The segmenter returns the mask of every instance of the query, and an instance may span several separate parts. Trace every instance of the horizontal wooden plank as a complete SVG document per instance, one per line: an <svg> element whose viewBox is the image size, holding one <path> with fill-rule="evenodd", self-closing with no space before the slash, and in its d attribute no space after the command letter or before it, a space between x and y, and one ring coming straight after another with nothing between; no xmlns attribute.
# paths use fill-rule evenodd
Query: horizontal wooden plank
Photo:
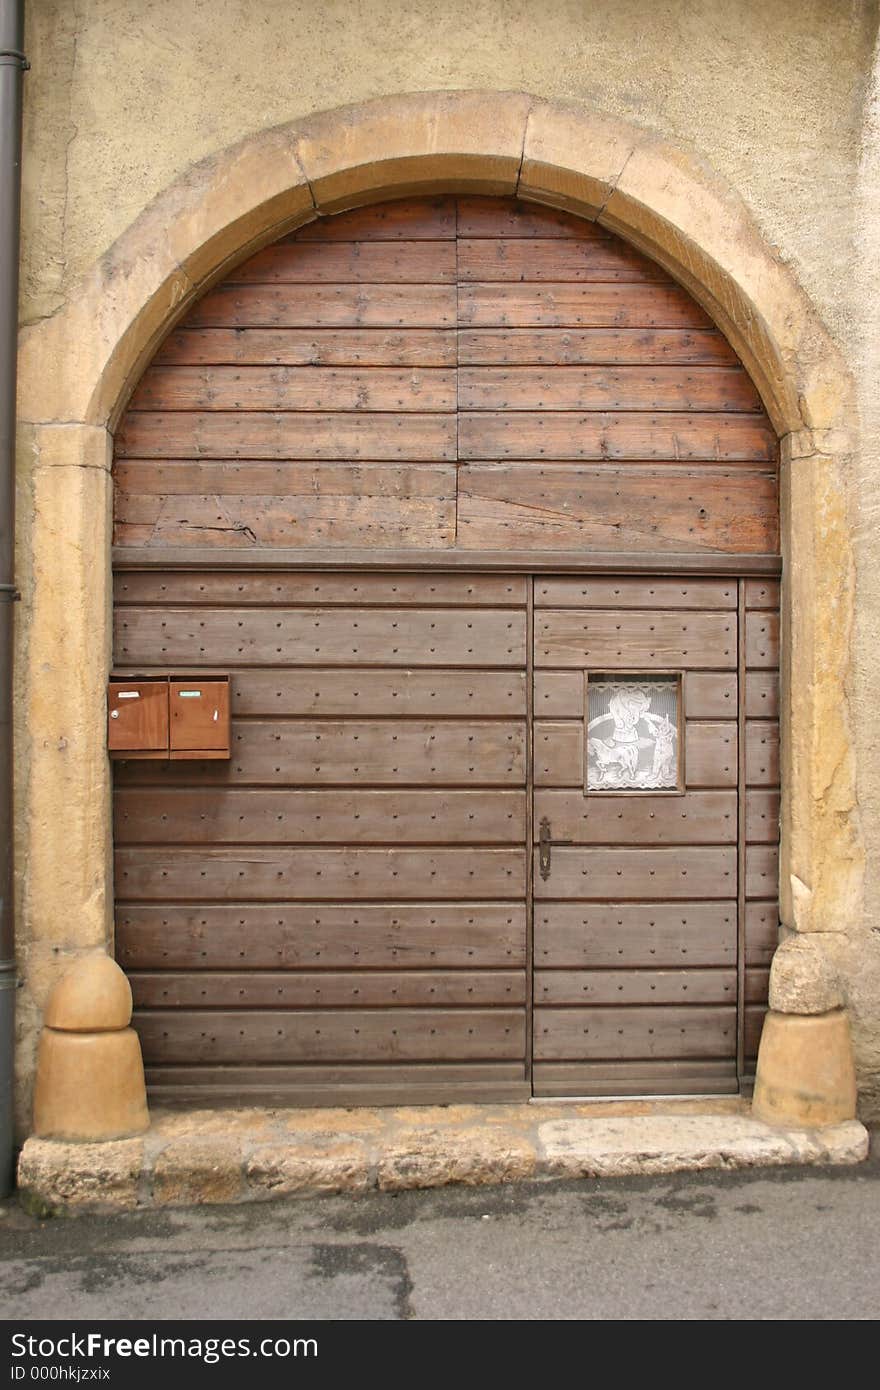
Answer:
<svg viewBox="0 0 880 1390"><path fill-rule="evenodd" d="M757 1056L764 1021L767 1011L766 1007L762 1005L748 1005L745 1010L745 1056L747 1060L754 1060Z"/></svg>
<svg viewBox="0 0 880 1390"><path fill-rule="evenodd" d="M570 238L600 242L621 242L598 223L586 220L571 213L528 201L486 196L468 196L458 198L457 232L459 237L523 237L527 238L542 237Z"/></svg>
<svg viewBox="0 0 880 1390"><path fill-rule="evenodd" d="M670 277L660 266L615 237L592 237L568 238L535 236L530 238L497 236L472 238L460 233L457 245L458 259L458 277L461 282L613 282L670 283Z"/></svg>
<svg viewBox="0 0 880 1390"><path fill-rule="evenodd" d="M301 366L152 366L146 372L129 403L129 410L192 411L230 410L243 411L454 411L456 407L456 374L452 368L419 369L375 366L364 368Z"/></svg>
<svg viewBox="0 0 880 1390"><path fill-rule="evenodd" d="M781 585L779 580L746 580L745 585L745 604L747 609L767 609L778 610L780 606Z"/></svg>
<svg viewBox="0 0 880 1390"><path fill-rule="evenodd" d="M116 659L129 665L133 662L231 665L355 665L359 663L427 667L444 665L462 667L525 665L525 616L521 612L474 609L409 610L404 613L381 609L287 609L283 610L131 608L116 613Z"/></svg>
<svg viewBox="0 0 880 1390"><path fill-rule="evenodd" d="M118 847L115 858L116 892L120 901L221 901L246 897L265 901L360 899L454 899L481 897L521 897L525 890L525 858L523 850L461 847L454 849L341 849L273 847L205 847L195 848Z"/></svg>
<svg viewBox="0 0 880 1390"><path fill-rule="evenodd" d="M450 240L431 241L424 239L397 239L384 241L366 240L343 241L339 239L310 242L298 239L276 242L255 255L231 272L225 284L344 284L409 283L421 285L454 282L456 277L456 245Z"/></svg>
<svg viewBox="0 0 880 1390"><path fill-rule="evenodd" d="M775 896L771 901L751 901L746 904L745 917L745 942L746 962L749 967L769 964L779 943L779 911L778 900Z"/></svg>
<svg viewBox="0 0 880 1390"><path fill-rule="evenodd" d="M770 844L747 844L745 857L746 867L746 897L759 899L778 898L779 890L779 849L776 843Z"/></svg>
<svg viewBox="0 0 880 1390"><path fill-rule="evenodd" d="M780 710L779 672L775 670L767 672L755 671L747 672L745 683L746 696L745 703L745 713L748 718L778 718Z"/></svg>
<svg viewBox="0 0 880 1390"><path fill-rule="evenodd" d="M535 665L541 667L579 667L595 671L679 668L735 668L737 652L736 617L730 613L676 613L636 610L624 613L611 610L588 611L544 609L535 612Z"/></svg>
<svg viewBox="0 0 880 1390"><path fill-rule="evenodd" d="M523 1010L483 1009L361 1010L241 1013L169 1011L140 1011L132 1018L149 1064L184 1062L279 1063L301 1061L381 1061L481 1059L519 1059L524 1052L525 1022Z"/></svg>
<svg viewBox="0 0 880 1390"><path fill-rule="evenodd" d="M645 366L586 367L554 366L550 368L510 366L463 367L458 371L460 409L472 411L639 411L760 412L760 399L742 368Z"/></svg>
<svg viewBox="0 0 880 1390"><path fill-rule="evenodd" d="M314 367L455 367L457 360L455 329L403 329L217 328L190 328L185 326L172 331L159 348L153 360L153 365L228 365Z"/></svg>
<svg viewBox="0 0 880 1390"><path fill-rule="evenodd" d="M747 612L745 623L745 651L747 668L772 669L779 667L779 645L780 627L778 614L769 612Z"/></svg>
<svg viewBox="0 0 880 1390"><path fill-rule="evenodd" d="M136 411L125 415L116 437L116 457L227 459L295 459L352 461L363 460L443 461L456 459L456 416L447 414L367 414L316 412L217 412L166 412Z"/></svg>
<svg viewBox="0 0 880 1390"><path fill-rule="evenodd" d="M525 607L527 580L521 576L397 573L335 573L279 571L272 573L203 570L197 573L183 572L124 571L114 577L114 601L117 605L151 603L163 604L254 604L262 606L322 605L406 607L435 605L473 607Z"/></svg>
<svg viewBox="0 0 880 1390"><path fill-rule="evenodd" d="M572 1063L562 1062L538 1063L533 1068L533 1093L535 1097L546 1098L556 1097L706 1095L736 1094L739 1089L735 1061L711 1062L691 1059L686 1062L641 1061L636 1063Z"/></svg>
<svg viewBox="0 0 880 1390"><path fill-rule="evenodd" d="M286 239L296 242L322 242L374 240L381 241L422 238L430 240L454 240L456 233L456 199L450 196L418 198L385 202L330 215L320 215L295 231Z"/></svg>
<svg viewBox="0 0 880 1390"><path fill-rule="evenodd" d="M458 415L460 460L574 460L686 462L729 463L735 462L764 463L775 466L776 440L768 421L760 416L724 413L633 410L582 412L562 409L539 412L520 410L468 412L464 410ZM709 483L704 481L703 491L708 492Z"/></svg>
<svg viewBox="0 0 880 1390"><path fill-rule="evenodd" d="M679 968L735 966L737 955L737 906L735 900L671 903L609 902L543 902L536 906L534 917L534 968L549 968Z"/></svg>
<svg viewBox="0 0 880 1390"><path fill-rule="evenodd" d="M772 475L756 472L735 473L694 464L692 468L561 464L511 463L466 465L459 469L458 548L474 553L488 550L569 551L588 549L634 553L664 548L675 553L775 553L778 543L777 483Z"/></svg>
<svg viewBox="0 0 880 1390"><path fill-rule="evenodd" d="M689 720L686 727L685 758L685 780L687 789L735 787L737 783L737 725L731 721L720 723L698 723ZM534 732L534 778L536 786L576 787L581 791L584 785L583 722L555 723L536 721ZM605 804L608 793L592 793ZM673 806L672 797L667 793L669 804Z"/></svg>
<svg viewBox="0 0 880 1390"><path fill-rule="evenodd" d="M631 970L547 970L537 969L535 973L534 998L536 1006L673 1005L730 1004L736 1002L737 978L735 969Z"/></svg>
<svg viewBox="0 0 880 1390"><path fill-rule="evenodd" d="M693 791L676 798L661 794L584 796L581 786L573 790L536 790L533 831L537 843L541 818L549 818L553 838L570 839L577 844L670 845L728 843L737 840L737 796L735 791Z"/></svg>
<svg viewBox="0 0 880 1390"><path fill-rule="evenodd" d="M536 1061L558 1060L727 1058L736 1052L736 1008L727 1006L702 1006L686 1007L664 1006L660 1007L535 1008L534 1055Z"/></svg>
<svg viewBox="0 0 880 1390"><path fill-rule="evenodd" d="M231 973L206 972L184 973L178 971L138 972L130 976L135 1006L139 1009L203 1008L224 1009L336 1008L341 1007L380 1008L467 1006L471 1007L523 1005L525 998L525 975L523 971L468 971L256 972L251 971Z"/></svg>
<svg viewBox="0 0 880 1390"><path fill-rule="evenodd" d="M532 284L524 283L465 283L458 287L459 324L463 327L565 327L690 328L705 329L711 327L711 319L699 305L677 286L633 284L579 283ZM414 315L410 320L414 326L425 322ZM429 326L441 326L446 320L439 319Z"/></svg>
<svg viewBox="0 0 880 1390"><path fill-rule="evenodd" d="M215 1104L312 1107L412 1105L415 1101L424 1105L455 1104L465 1100L477 1103L520 1103L528 1100L532 1091L525 1077L524 1062L486 1062L439 1065L435 1063L368 1065L361 1063L344 1065L184 1066L179 1064L145 1068L149 1100L156 1104Z"/></svg>
<svg viewBox="0 0 880 1390"><path fill-rule="evenodd" d="M262 328L298 327L309 330L346 327L383 328L433 328L456 327L456 285L324 285L274 286L222 284L206 294L189 312L185 321L187 328L201 327Z"/></svg>
<svg viewBox="0 0 880 1390"><path fill-rule="evenodd" d="M707 609L712 610L735 609L737 605L737 585L732 581L705 579L689 579L622 577L550 577L536 579L534 595L535 608L561 608L594 609L599 608L652 610Z"/></svg>
<svg viewBox="0 0 880 1390"><path fill-rule="evenodd" d="M586 365L669 365L678 364L737 365L738 359L722 335L714 329L600 327L573 329L536 328L500 329L487 328L461 329L458 334L458 360L461 366L504 365L530 365L560 367Z"/></svg>
<svg viewBox="0 0 880 1390"><path fill-rule="evenodd" d="M749 786L775 787L780 783L780 769L779 726L777 721L747 720L746 725L745 743L746 747L746 781Z"/></svg>
<svg viewBox="0 0 880 1390"><path fill-rule="evenodd" d="M780 831L780 793L776 791L758 790L752 789L746 793L746 839L751 842L777 842Z"/></svg>
<svg viewBox="0 0 880 1390"><path fill-rule="evenodd" d="M305 670L238 671L230 681L233 715L264 716L386 716L409 717L418 716L471 718L477 712L481 717L524 716L526 712L526 676L524 671L481 671L383 670L333 668Z"/></svg>
<svg viewBox="0 0 880 1390"><path fill-rule="evenodd" d="M230 906L213 904L156 906L119 904L116 919L116 956L123 968L134 970L167 969L172 962L178 970L279 969L486 968L511 968L525 964L526 916L524 903L474 902L448 903L436 901L421 903L341 904L327 903L314 908L301 903L263 904L248 902Z"/></svg>
<svg viewBox="0 0 880 1390"><path fill-rule="evenodd" d="M151 783L160 787L195 783L216 790L219 786L241 784L292 786L351 785L355 787L409 785L424 787L459 784L470 787L484 785L523 786L525 779L525 727L523 721L400 721L388 719L351 721L233 722L230 760L210 765L200 764L128 762L116 768L118 785Z"/></svg>
<svg viewBox="0 0 880 1390"><path fill-rule="evenodd" d="M734 847L626 848L569 848L553 847L550 875L545 881L538 872L538 856L535 850L534 892L536 901L556 898L633 900L652 899L694 899L729 898L736 888L736 851ZM482 851L487 854L504 852Z"/></svg>
<svg viewBox="0 0 880 1390"><path fill-rule="evenodd" d="M745 980L745 997L747 1004L767 1006L769 987L769 967L759 967L757 968L747 968Z"/></svg>
<svg viewBox="0 0 880 1390"><path fill-rule="evenodd" d="M684 705L686 717L690 719L722 719L735 716L736 710L737 677L731 673L686 672L684 679ZM579 670L536 670L534 676L534 705L536 718L583 718L584 690L583 673Z"/></svg>
<svg viewBox="0 0 880 1390"><path fill-rule="evenodd" d="M312 843L321 844L520 844L525 838L525 796L523 792L435 791L288 791L203 788L158 790L118 787L114 799L115 844L124 845L145 843L192 844Z"/></svg>

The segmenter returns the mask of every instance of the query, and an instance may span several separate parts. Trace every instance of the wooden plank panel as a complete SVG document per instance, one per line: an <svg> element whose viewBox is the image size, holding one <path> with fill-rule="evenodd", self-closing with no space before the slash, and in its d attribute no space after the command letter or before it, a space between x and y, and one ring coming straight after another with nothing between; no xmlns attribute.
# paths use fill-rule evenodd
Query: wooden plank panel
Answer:
<svg viewBox="0 0 880 1390"><path fill-rule="evenodd" d="M296 495L144 495L117 493L114 545L132 549L200 546L210 555L229 550L316 548L396 548L445 549L455 542L455 469L434 469L434 497L395 495L401 477L413 477L417 469L401 469L390 487L375 476L356 481L353 493L346 495L326 484L317 465L315 492Z"/></svg>
<svg viewBox="0 0 880 1390"><path fill-rule="evenodd" d="M536 1060L727 1058L735 1050L736 1008L723 1006L669 1007L589 1008L537 1008L535 1012L534 1055Z"/></svg>
<svg viewBox="0 0 880 1390"><path fill-rule="evenodd" d="M473 1007L522 1005L525 1001L525 974L521 971L408 971L386 972L375 971L298 973L287 972L187 973L176 972L135 973L130 977L136 1009L169 1008L258 1009L356 1007L375 1008L466 1006Z"/></svg>
<svg viewBox="0 0 880 1390"><path fill-rule="evenodd" d="M553 838L570 839L578 844L648 845L729 843L737 839L737 796L735 791L699 791L672 798L664 794L584 796L582 789L573 790L537 790L535 795L534 838L538 842L540 819L549 818Z"/></svg>
<svg viewBox="0 0 880 1390"><path fill-rule="evenodd" d="M525 963L526 924L524 903L465 901L453 904L436 901L421 903L344 904L326 903L314 908L301 903L217 905L119 905L116 923L116 956L123 968L197 970L253 969L316 970L407 968L513 968Z"/></svg>
<svg viewBox="0 0 880 1390"><path fill-rule="evenodd" d="M750 842L778 842L780 830L779 816L780 812L780 795L779 791L751 790L746 794L746 839Z"/></svg>
<svg viewBox="0 0 880 1390"><path fill-rule="evenodd" d="M748 1005L745 1011L745 1055L747 1059L755 1059L757 1055L764 1021L767 1011L766 1007L761 1005Z"/></svg>
<svg viewBox="0 0 880 1390"><path fill-rule="evenodd" d="M664 903L615 902L607 903L577 902L546 902L535 908L534 957L536 968L639 968L735 966L737 950L736 901Z"/></svg>
<svg viewBox="0 0 880 1390"><path fill-rule="evenodd" d="M334 669L251 671L236 673L231 683L233 715L308 716L384 716L390 713L398 717L424 716L469 718L477 711L483 717L526 715L526 677L523 671L466 671L373 670L340 668Z"/></svg>
<svg viewBox="0 0 880 1390"><path fill-rule="evenodd" d="M456 323L456 285L379 285L370 287L354 285L248 286L221 284L194 305L186 319L186 327L274 328L287 327L308 329L352 327L375 328L454 328Z"/></svg>
<svg viewBox="0 0 880 1390"><path fill-rule="evenodd" d="M751 898L778 898L779 890L779 846L775 844L752 844L746 846L746 897Z"/></svg>
<svg viewBox="0 0 880 1390"><path fill-rule="evenodd" d="M419 791L286 791L203 788L158 790L119 787L114 798L115 844L122 845L146 843L191 844L298 843L349 844L508 844L521 842L525 835L525 797L523 792Z"/></svg>
<svg viewBox="0 0 880 1390"><path fill-rule="evenodd" d="M454 282L456 275L456 246L452 240L430 241L423 239L404 240L399 238L391 241L344 241L338 239L309 243L301 240L277 242L256 254L232 272L225 284L412 283L417 285Z"/></svg>
<svg viewBox="0 0 880 1390"><path fill-rule="evenodd" d="M747 968L746 975L745 997L748 1004L767 1006L769 987L769 967Z"/></svg>
<svg viewBox="0 0 880 1390"><path fill-rule="evenodd" d="M280 847L202 847L198 849L119 847L115 855L117 893L121 901L221 901L245 897L267 900L313 899L440 898L523 896L525 889L525 860L523 850L459 848L455 849L301 849Z"/></svg>
<svg viewBox="0 0 880 1390"><path fill-rule="evenodd" d="M705 609L715 610L735 609L737 605L737 586L734 582L718 579L689 579L586 576L579 577L542 577L535 579L535 608L568 608L591 609L599 608L652 610Z"/></svg>
<svg viewBox="0 0 880 1390"><path fill-rule="evenodd" d="M280 665L288 663L322 665L355 665L359 663L408 666L517 666L525 664L525 616L518 611L464 610L411 610L401 614L381 609L289 609L285 610L207 609L196 610L167 608L163 610L127 608L116 613L116 659L129 665L138 662L191 665Z"/></svg>
<svg viewBox="0 0 880 1390"><path fill-rule="evenodd" d="M243 1101L254 1105L328 1107L403 1104L454 1104L464 1099L481 1103L527 1101L531 1090L524 1078L524 1064L520 1062L469 1062L457 1064L341 1064L188 1067L184 1065L146 1066L148 1097L156 1103L189 1101L199 1105L227 1102L240 1107Z"/></svg>
<svg viewBox="0 0 880 1390"><path fill-rule="evenodd" d="M659 265L616 238L585 237L577 238L544 237L539 234L531 238L495 236L471 238L459 232L458 247L458 274L460 282L652 282L670 284L670 277Z"/></svg>
<svg viewBox="0 0 880 1390"><path fill-rule="evenodd" d="M684 676L684 701L686 717L694 719L723 719L736 713L736 674L718 673L686 672ZM534 674L535 690L535 712L537 717L554 718L582 718L584 701L583 672L574 670L564 671L538 670Z"/></svg>
<svg viewBox="0 0 880 1390"><path fill-rule="evenodd" d="M746 663L749 668L768 669L779 668L779 614L767 612L746 612Z"/></svg>
<svg viewBox="0 0 880 1390"><path fill-rule="evenodd" d="M646 611L616 612L612 610L579 611L546 609L535 613L535 665L542 667L576 667L603 670L675 669L683 667L736 668L736 617L730 613L673 613Z"/></svg>
<svg viewBox="0 0 880 1390"><path fill-rule="evenodd" d="M119 604L204 604L310 605L379 605L393 607L440 605L463 607L525 607L527 580L522 576L498 576L491 574L345 573L278 570L274 572L224 571L201 569L196 572L164 572L127 570L114 575L114 603Z"/></svg>
<svg viewBox="0 0 880 1390"><path fill-rule="evenodd" d="M377 414L286 412L163 412L139 411L125 415L116 437L117 457L228 459L244 458L257 459L368 460L439 461L456 459L456 416L444 414Z"/></svg>
<svg viewBox="0 0 880 1390"><path fill-rule="evenodd" d="M288 410L323 411L454 411L456 407L456 375L453 369L430 368L422 369L383 367L353 368L307 366L301 367L254 366L152 366L145 373L129 404L128 410L192 411L211 410L267 411Z"/></svg>
<svg viewBox="0 0 880 1390"><path fill-rule="evenodd" d="M735 1004L737 987L736 970L688 969L677 970L537 970L535 976L535 1006L675 1005Z"/></svg>
<svg viewBox="0 0 880 1390"><path fill-rule="evenodd" d="M576 283L530 284L512 283L464 283L459 286L459 324L463 327L527 327L708 328L712 326L709 316L678 286L629 284ZM434 320L429 324L412 312L407 320L414 325L443 326L444 319Z"/></svg>
<svg viewBox="0 0 880 1390"><path fill-rule="evenodd" d="M690 789L704 787L732 787L737 785L737 726L732 720L721 723L697 723L689 720L686 729L685 760L686 785ZM534 735L534 777L536 786L577 787L582 791L584 782L583 739L583 723L548 723L536 721ZM593 793L605 803L606 793Z"/></svg>
<svg viewBox="0 0 880 1390"><path fill-rule="evenodd" d="M746 781L749 786L779 786L780 777L779 724L775 721L747 720L746 725Z"/></svg>
<svg viewBox="0 0 880 1390"><path fill-rule="evenodd" d="M251 508L263 508L271 515L283 515L292 531L301 525L301 515L310 498L332 497L340 509L361 499L389 498L399 504L424 499L444 499L455 494L455 465L321 462L166 459L160 460L119 460L113 469L117 488L117 514L132 515L136 521L153 520L170 498L180 497L179 508L201 496L215 505L247 504L241 500L252 497Z"/></svg>
<svg viewBox="0 0 880 1390"><path fill-rule="evenodd" d="M778 546L777 482L773 476L756 472L722 473L706 465L694 465L693 469L595 466L555 464L513 463L505 464L472 464L459 469L458 547L467 550L600 550L612 553L669 550L685 553L774 554Z"/></svg>
<svg viewBox="0 0 880 1390"><path fill-rule="evenodd" d="M527 201L487 196L468 196L458 198L458 217L457 228L459 237L523 237L527 238L544 237L572 238L623 245L619 240L596 222L588 221L571 213Z"/></svg>
<svg viewBox="0 0 880 1390"><path fill-rule="evenodd" d="M772 901L759 902L755 901L747 903L745 917L745 938L746 960L748 966L769 965L773 955L779 943L779 912L778 901L775 896Z"/></svg>
<svg viewBox="0 0 880 1390"><path fill-rule="evenodd" d="M713 329L668 329L603 327L574 329L521 328L517 329L461 328L458 337L460 366L505 365L540 365L557 367L585 365L703 364L712 365L737 365L738 359L722 335Z"/></svg>
<svg viewBox="0 0 880 1390"><path fill-rule="evenodd" d="M691 1059L685 1062L643 1060L636 1063L536 1063L532 1071L535 1097L619 1096L723 1094L736 1094L739 1088L735 1061L706 1061Z"/></svg>
<svg viewBox="0 0 880 1390"><path fill-rule="evenodd" d="M514 1059L522 1056L525 1032L523 1011L498 1009L484 1010L471 1009L361 1010L241 1013L169 1011L139 1011L132 1020L152 1065L175 1061L191 1064L199 1061L235 1063L362 1060L366 1062L411 1060Z"/></svg>
<svg viewBox="0 0 880 1390"><path fill-rule="evenodd" d="M367 366L454 367L457 361L455 329L386 329L196 328L184 326L173 331L158 349L152 365L270 365L300 367Z"/></svg>
<svg viewBox="0 0 880 1390"><path fill-rule="evenodd" d="M127 762L115 771L119 785L151 783L158 786L186 785L197 778L200 785L213 788L237 784L317 786L324 785L435 786L454 784L519 786L524 784L525 727L522 721L388 721L248 722L233 724L231 760L198 766L198 771L184 763Z"/></svg>
<svg viewBox="0 0 880 1390"><path fill-rule="evenodd" d="M297 243L318 241L322 242L374 240L378 241L422 238L430 240L454 239L456 234L456 199L450 196L418 198L380 203L336 214L319 216L295 231L288 239Z"/></svg>
<svg viewBox="0 0 880 1390"><path fill-rule="evenodd" d="M779 580L767 580L751 579L745 581L745 600L747 609L769 609L778 610L780 606L781 585Z"/></svg>
<svg viewBox="0 0 880 1390"><path fill-rule="evenodd" d="M729 898L736 888L736 849L727 846L632 849L553 847L550 877L546 880L540 878L535 850L535 901L550 898L670 899ZM505 851L482 851L489 854Z"/></svg>
<svg viewBox="0 0 880 1390"><path fill-rule="evenodd" d="M760 416L703 412L600 411L551 410L543 411L487 411L459 414L459 458L463 460L637 460L667 462L705 461L717 464L740 461L776 464L776 439L768 422Z"/></svg>
<svg viewBox="0 0 880 1390"><path fill-rule="evenodd" d="M746 689L745 710L746 718L778 718L780 711L779 673L774 670L767 672L747 671L745 685Z"/></svg>
<svg viewBox="0 0 880 1390"><path fill-rule="evenodd" d="M462 367L459 371L459 408L471 411L629 411L760 412L760 399L742 368L706 368L660 367L651 365L608 367Z"/></svg>

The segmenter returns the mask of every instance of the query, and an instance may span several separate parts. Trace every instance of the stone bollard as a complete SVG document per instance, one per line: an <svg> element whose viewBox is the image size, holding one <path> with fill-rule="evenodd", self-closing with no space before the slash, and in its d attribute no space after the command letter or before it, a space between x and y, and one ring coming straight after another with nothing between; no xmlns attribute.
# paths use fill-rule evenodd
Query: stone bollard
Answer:
<svg viewBox="0 0 880 1390"><path fill-rule="evenodd" d="M116 962L103 954L82 958L56 985L49 996L38 1053L34 1102L34 1130L37 1137L64 1140L101 1141L135 1136L150 1127L140 1042L130 1025L132 1000L130 984Z"/></svg>
<svg viewBox="0 0 880 1390"><path fill-rule="evenodd" d="M769 1008L760 1043L752 1110L756 1118L770 1124L788 1127L823 1127L855 1119L857 1099L855 1071L849 1026L838 978L820 943L808 935L791 936L775 951L770 974Z"/></svg>

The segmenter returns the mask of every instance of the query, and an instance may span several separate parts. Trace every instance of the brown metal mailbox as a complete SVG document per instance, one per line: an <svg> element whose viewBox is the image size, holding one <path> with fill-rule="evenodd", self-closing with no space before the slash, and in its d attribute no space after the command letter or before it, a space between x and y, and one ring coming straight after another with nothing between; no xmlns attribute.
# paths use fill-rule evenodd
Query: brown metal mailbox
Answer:
<svg viewBox="0 0 880 1390"><path fill-rule="evenodd" d="M112 754L125 756L133 753L163 755L169 747L169 708L167 680L114 680L109 684L108 699L108 748Z"/></svg>
<svg viewBox="0 0 880 1390"><path fill-rule="evenodd" d="M228 678L212 677L206 680L196 676L187 680L172 679L169 686L170 696L170 758L228 758L230 754L230 710Z"/></svg>

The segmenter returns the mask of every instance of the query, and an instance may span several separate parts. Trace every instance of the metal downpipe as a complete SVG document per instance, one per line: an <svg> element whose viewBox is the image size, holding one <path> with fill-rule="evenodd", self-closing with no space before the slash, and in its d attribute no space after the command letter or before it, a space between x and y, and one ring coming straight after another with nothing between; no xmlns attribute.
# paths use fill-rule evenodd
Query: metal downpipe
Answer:
<svg viewBox="0 0 880 1390"><path fill-rule="evenodd" d="M13 760L12 701L14 600L18 597L14 586L16 377L17 357L21 179L22 77L28 64L24 56L24 0L0 0L0 1197L10 1194L14 1183L14 1026L16 975L13 900Z"/></svg>

